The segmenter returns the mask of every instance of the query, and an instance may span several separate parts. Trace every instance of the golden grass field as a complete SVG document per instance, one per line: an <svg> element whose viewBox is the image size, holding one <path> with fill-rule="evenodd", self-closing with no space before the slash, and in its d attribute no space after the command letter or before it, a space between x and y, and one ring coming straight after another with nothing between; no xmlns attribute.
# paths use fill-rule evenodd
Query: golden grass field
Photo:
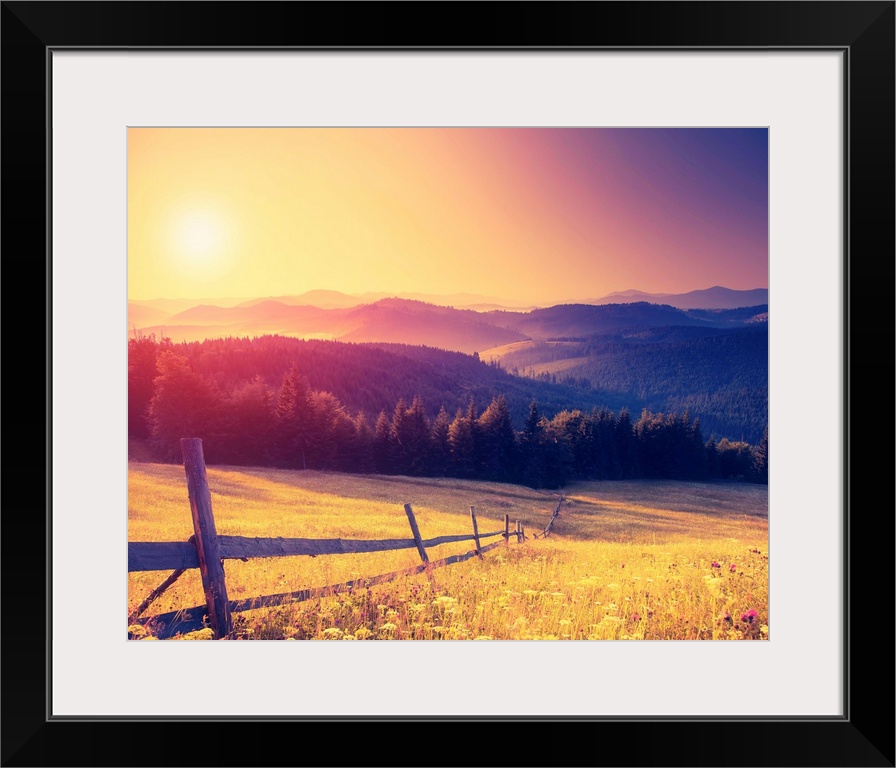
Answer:
<svg viewBox="0 0 896 768"><path fill-rule="evenodd" d="M234 613L236 639L501 639L646 640L768 639L768 487L763 485L659 481L574 483L561 490L565 501L549 538L531 538L547 524L560 494L513 485L452 479L413 478L247 468L208 467L208 479L218 534L260 537L343 538L350 539L411 538L403 504L412 503L423 538L472 532L469 507L475 504L480 533L502 530L504 514L522 522L529 539L519 544L513 539L478 558L433 570L431 582L423 573L374 587L277 607ZM318 587L408 568L421 562L415 549L377 553L225 561L228 598L233 600ZM193 533L183 466L132 461L129 465L129 541L184 541ZM198 569L189 570L145 612L147 616L205 603ZM128 573L128 612L167 576L167 572ZM427 551L431 560L470 551L473 542L437 546ZM211 631L192 634L202 639Z"/></svg>

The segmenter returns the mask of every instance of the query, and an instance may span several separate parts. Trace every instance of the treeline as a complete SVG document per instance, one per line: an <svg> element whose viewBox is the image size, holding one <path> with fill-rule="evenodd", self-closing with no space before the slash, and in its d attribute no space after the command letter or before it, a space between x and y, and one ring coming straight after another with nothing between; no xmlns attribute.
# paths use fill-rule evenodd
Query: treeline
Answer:
<svg viewBox="0 0 896 768"><path fill-rule="evenodd" d="M724 478L767 482L767 432L757 447L741 442L705 440L698 419L692 420L687 412L675 415L643 411L635 422L624 408L618 415L606 408L563 410L548 419L533 400L521 430L515 429L505 396L497 395L481 410L474 398L450 415L443 406L432 419L421 396L398 400L389 411L351 413L333 393L312 388L304 371L293 365L273 388L259 374L225 391L196 371L186 356L168 341L132 339L129 362L129 428L133 436L148 438L162 460L178 461L181 437L202 437L206 460L210 463L420 476L446 476L526 484L534 487L557 488L574 479L628 479L643 478L702 479Z"/></svg>
<svg viewBox="0 0 896 768"><path fill-rule="evenodd" d="M653 410L676 411L686 409L699 413L706 430L758 442L768 418L768 332L764 325L733 330L694 328L647 329L640 335L633 332L626 335L596 336L584 342L538 343L510 353L501 359L502 368L518 375L527 375L548 383L563 384L586 391L599 387ZM570 360L554 373L534 373L535 365Z"/></svg>
<svg viewBox="0 0 896 768"><path fill-rule="evenodd" d="M515 427L521 428L533 399L550 416L565 408L586 410L603 406L618 410L625 405L637 411L644 403L594 390L587 391L514 376L471 355L426 347L383 343L351 343L269 336L251 338L226 338L174 344L145 337L130 340L130 381L134 419L146 411L156 375L154 356L163 345L186 358L192 370L227 398L258 376L275 394L288 370L295 364L302 372L312 390L331 392L352 414L362 410L373 417L382 410L391 411L400 397L410 403L417 394L424 400L429 418L434 419L442 405L450 413L467 406L470 397L486 405L497 393L505 394Z"/></svg>

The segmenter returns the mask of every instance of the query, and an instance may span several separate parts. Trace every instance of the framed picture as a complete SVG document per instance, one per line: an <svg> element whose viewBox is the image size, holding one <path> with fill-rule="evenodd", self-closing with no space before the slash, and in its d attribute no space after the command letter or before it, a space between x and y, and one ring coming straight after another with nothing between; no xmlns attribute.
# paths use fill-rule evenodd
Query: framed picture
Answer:
<svg viewBox="0 0 896 768"><path fill-rule="evenodd" d="M185 742L176 761L196 765L257 764L257 740L225 738L233 720L269 736L290 725L472 722L542 725L598 728L577 740L596 765L893 765L891 515L878 513L881 483L868 449L880 443L864 393L890 367L858 353L852 339L877 338L893 325L894 3L655 3L351 5L288 3L7 3L3 3L5 241L9 285L24 285L16 270L32 268L46 291L46 399L47 427L21 455L47 455L37 485L46 485L46 517L6 514L4 765L138 765L161 761L138 745L196 727L216 737ZM122 633L124 508L128 505L125 459L127 350L121 331L126 319L128 224L128 128L145 127L757 127L769 131L769 414L777 441L769 474L770 638L763 643L360 643L347 655L334 643L127 643ZM449 11L428 40L394 41L391 33L411 9ZM542 754L527 736L524 752L501 740L488 762L557 762L556 741ZM403 757L375 751L333 755L333 762L402 764ZM109 734L120 720L132 723L134 752L124 755ZM12 357L27 359L35 334L16 334L5 338ZM47 586L47 600L21 600L22 583ZM23 242L47 258L14 259ZM27 392L15 380L10 403Z"/></svg>

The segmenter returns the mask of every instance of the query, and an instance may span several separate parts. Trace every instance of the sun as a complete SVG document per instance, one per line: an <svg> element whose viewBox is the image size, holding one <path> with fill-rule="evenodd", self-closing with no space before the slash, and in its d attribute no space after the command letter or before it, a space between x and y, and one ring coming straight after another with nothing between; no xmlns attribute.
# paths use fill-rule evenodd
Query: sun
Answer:
<svg viewBox="0 0 896 768"><path fill-rule="evenodd" d="M193 263L205 265L212 261L226 249L226 223L218 212L208 209L197 208L181 212L176 218L174 224L174 242L179 256Z"/></svg>
<svg viewBox="0 0 896 768"><path fill-rule="evenodd" d="M223 275L232 267L234 247L234 235L232 223L222 210L210 205L190 205L177 210L169 219L168 246L169 258L175 267L184 277L206 280Z"/></svg>
<svg viewBox="0 0 896 768"><path fill-rule="evenodd" d="M186 251L195 255L202 260L220 250L222 237L220 228L213 218L206 216L187 217L181 224L180 238Z"/></svg>

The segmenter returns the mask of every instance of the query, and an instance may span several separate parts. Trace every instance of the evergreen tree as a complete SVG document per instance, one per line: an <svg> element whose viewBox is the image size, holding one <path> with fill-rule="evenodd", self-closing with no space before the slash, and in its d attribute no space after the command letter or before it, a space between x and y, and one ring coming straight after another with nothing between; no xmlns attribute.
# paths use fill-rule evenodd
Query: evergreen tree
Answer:
<svg viewBox="0 0 896 768"><path fill-rule="evenodd" d="M331 470L342 470L350 468L353 464L352 450L354 441L355 431L354 424L339 400L331 392L315 391L309 394L310 416L309 432L310 438L307 451L307 466L314 469Z"/></svg>
<svg viewBox="0 0 896 768"><path fill-rule="evenodd" d="M475 440L473 430L474 422L459 408L449 427L449 441L451 456L451 476L463 478L472 478L476 476L476 451Z"/></svg>
<svg viewBox="0 0 896 768"><path fill-rule="evenodd" d="M640 476L640 470L635 436L629 410L623 407L616 421L614 433L615 455L619 465L620 479L632 479Z"/></svg>
<svg viewBox="0 0 896 768"><path fill-rule="evenodd" d="M541 431L540 438L542 469L541 482L544 487L553 489L561 487L566 484L572 473L573 469L574 456L568 440L562 428L542 417L540 424Z"/></svg>
<svg viewBox="0 0 896 768"><path fill-rule="evenodd" d="M470 397L467 407L465 417L468 422L472 443L472 453L473 477L482 477L484 473L485 458L483 452L483 445L478 422L478 410L474 398Z"/></svg>
<svg viewBox="0 0 896 768"><path fill-rule="evenodd" d="M412 476L421 476L429 473L431 447L430 426L421 397L417 395L413 400L411 406L400 411L403 401L399 401L393 420L393 434L399 458L399 465L402 471Z"/></svg>
<svg viewBox="0 0 896 768"><path fill-rule="evenodd" d="M482 470L485 478L502 482L509 482L516 478L517 472L518 455L515 435L508 406L504 395L494 398L478 420L478 432L481 443Z"/></svg>
<svg viewBox="0 0 896 768"><path fill-rule="evenodd" d="M617 434L618 426L616 418L612 412L605 408L601 408L596 412L594 429L595 435L594 441L596 458L596 477L600 479L622 479L623 475L622 463L619 454L619 439Z"/></svg>
<svg viewBox="0 0 896 768"><path fill-rule="evenodd" d="M276 409L277 425L276 429L275 452L279 466L304 469L308 469L308 452L311 444L313 415L311 407L310 392L306 381L299 372L296 366L292 366L283 379L278 394Z"/></svg>
<svg viewBox="0 0 896 768"><path fill-rule="evenodd" d="M128 341L128 435L140 438L146 438L150 436L149 407L154 391L154 382L159 373L156 363L157 356L160 350L172 350L171 339L165 338L158 344L154 335L138 335Z"/></svg>
<svg viewBox="0 0 896 768"><path fill-rule="evenodd" d="M644 476L648 478L659 478L668 477L668 454L663 432L663 414L654 414L645 408L642 412L640 417L633 427L633 432L637 445L637 451Z"/></svg>
<svg viewBox="0 0 896 768"><path fill-rule="evenodd" d="M761 440L753 452L752 473L752 478L756 483L768 484L768 425L765 426Z"/></svg>
<svg viewBox="0 0 896 768"><path fill-rule="evenodd" d="M719 470L721 479L738 480L743 480L749 476L751 472L753 459L753 452L751 447L748 443L740 441L732 441L724 438L717 443L717 452L719 460Z"/></svg>
<svg viewBox="0 0 896 768"><path fill-rule="evenodd" d="M364 412L360 410L354 420L355 435L353 451L354 459L354 464L351 470L363 474L370 474L376 471L374 444L375 440L373 431Z"/></svg>
<svg viewBox="0 0 896 768"><path fill-rule="evenodd" d="M706 478L707 474L707 461L706 450L702 433L699 416L694 421L689 430L688 437L688 441L690 464L690 475L691 479L702 480Z"/></svg>
<svg viewBox="0 0 896 768"><path fill-rule="evenodd" d="M714 435L711 435L705 446L706 464L706 474L709 479L717 479L721 478L721 469L717 445Z"/></svg>
<svg viewBox="0 0 896 768"><path fill-rule="evenodd" d="M148 419L152 443L163 460L176 461L181 457L180 438L201 438L204 442L203 448L206 461L213 462L217 461L213 424L219 410L221 399L218 393L196 373L192 369L185 357L170 351L161 351L157 358L158 375L154 383L154 393L150 402Z"/></svg>
<svg viewBox="0 0 896 768"><path fill-rule="evenodd" d="M581 478L588 478L593 477L594 444L593 439L593 422L579 410L563 410L556 414L551 421L552 426L561 433L572 454L572 464L571 469L572 475Z"/></svg>
<svg viewBox="0 0 896 768"><path fill-rule="evenodd" d="M524 483L533 488L541 488L544 465L542 451L542 419L536 401L531 401L529 408L529 412L519 439L521 478Z"/></svg>
<svg viewBox="0 0 896 768"><path fill-rule="evenodd" d="M272 446L277 425L273 393L259 375L234 389L231 395L221 402L215 422L215 432L219 435L220 447L218 453L221 462L247 466L267 466L273 461Z"/></svg>
<svg viewBox="0 0 896 768"><path fill-rule="evenodd" d="M374 460L376 472L380 474L394 474L396 465L395 460L395 448L392 433L392 424L385 411L381 411L377 419L374 431Z"/></svg>
<svg viewBox="0 0 896 768"><path fill-rule="evenodd" d="M451 448L449 436L450 430L450 419L443 405L432 424L432 435L431 439L432 449L432 473L437 476L444 476L449 475L451 459Z"/></svg>
<svg viewBox="0 0 896 768"><path fill-rule="evenodd" d="M405 400L401 397L394 408L391 423L391 439L393 458L393 471L400 475L410 475L410 456L401 441L407 430L405 424L408 408Z"/></svg>

